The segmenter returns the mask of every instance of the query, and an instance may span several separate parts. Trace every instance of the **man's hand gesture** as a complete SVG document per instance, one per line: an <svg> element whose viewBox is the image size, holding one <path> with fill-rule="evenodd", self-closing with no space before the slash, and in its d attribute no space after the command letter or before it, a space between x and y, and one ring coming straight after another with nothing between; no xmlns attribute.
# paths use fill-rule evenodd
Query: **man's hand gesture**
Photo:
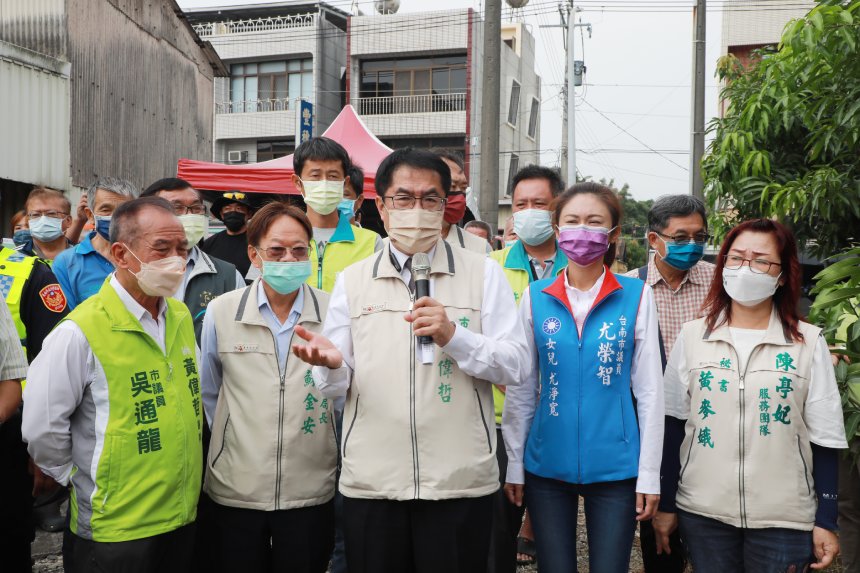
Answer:
<svg viewBox="0 0 860 573"><path fill-rule="evenodd" d="M316 366L324 366L331 369L335 369L343 366L343 358L341 352L325 337L320 334L313 333L301 326L296 326L295 331L296 335L305 340L308 344L293 344L292 347L293 354L307 363Z"/></svg>

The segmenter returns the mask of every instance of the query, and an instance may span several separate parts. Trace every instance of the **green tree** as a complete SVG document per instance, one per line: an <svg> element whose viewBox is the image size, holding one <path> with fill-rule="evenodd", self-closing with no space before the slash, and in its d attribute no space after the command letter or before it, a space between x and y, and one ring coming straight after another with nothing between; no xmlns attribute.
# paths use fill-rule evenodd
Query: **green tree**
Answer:
<svg viewBox="0 0 860 573"><path fill-rule="evenodd" d="M647 233L647 214L653 204L653 200L645 200L641 201L634 199L629 190L629 184L625 183L620 189L616 187L613 179L607 180L601 178L600 183L614 190L617 194L621 202L623 214L622 225L622 238L625 244L622 260L630 271L643 265L647 262L648 246L645 237Z"/></svg>
<svg viewBox="0 0 860 573"><path fill-rule="evenodd" d="M709 129L716 136L703 163L703 174L713 215L712 228L719 238L738 221L759 217L775 217L789 224L808 251L825 258L857 241L860 225L860 1L821 0L806 16L787 25L778 48L758 52L758 58L746 69L732 56L721 59L717 73L727 84L721 95L729 104L724 117L713 121Z"/></svg>

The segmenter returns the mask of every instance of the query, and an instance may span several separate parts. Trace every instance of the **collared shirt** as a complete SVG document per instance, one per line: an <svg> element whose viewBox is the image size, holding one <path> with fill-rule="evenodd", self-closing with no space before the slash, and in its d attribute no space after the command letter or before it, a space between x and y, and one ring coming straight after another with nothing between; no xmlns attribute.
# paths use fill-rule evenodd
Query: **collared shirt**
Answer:
<svg viewBox="0 0 860 573"><path fill-rule="evenodd" d="M195 275L194 270L201 256L201 250L195 244L189 251L186 263L186 268L182 283L176 293L170 297L184 302L186 291L191 278ZM244 284L244 279L237 269L236 274L236 283L237 288L241 288Z"/></svg>
<svg viewBox="0 0 860 573"><path fill-rule="evenodd" d="M636 491L641 493L660 494L660 467L663 446L664 404L660 366L659 345L656 337L657 327L657 314L651 289L645 285L637 314L634 334L635 348L630 369L631 387L636 400L636 407L641 439L638 474ZM524 470L523 465L526 442L538 400L539 372L538 352L535 345L532 306L530 302L530 289L523 293L519 307L519 315L529 349L529 356L532 363L529 376L524 379L521 385L507 389L503 425L504 438L508 454L507 482L524 484ZM606 270L589 290L581 291L570 285L565 272L565 288L579 332L600 290L606 274Z"/></svg>
<svg viewBox="0 0 860 573"><path fill-rule="evenodd" d="M68 484L72 470L72 429L74 414L81 405L88 385L97 378L105 378L105 373L101 364L95 357L86 336L77 324L69 320L59 324L44 341L43 350L29 368L27 378L32 382L25 387L24 397L29 409L39 415L25 416L22 430L29 439L31 456L34 450L40 451L36 463L50 476L62 484ZM164 300L159 300L158 321L132 297L113 275L110 280L110 285L116 292L125 307L140 323L145 332L165 351L165 325L167 306ZM123 352L123 348L117 347L116 352Z"/></svg>
<svg viewBox="0 0 860 573"><path fill-rule="evenodd" d="M25 379L28 366L11 313L5 301L0 301L0 337L0 381L9 380Z"/></svg>
<svg viewBox="0 0 860 573"><path fill-rule="evenodd" d="M538 280L553 276L553 271L556 253L554 253L552 257L542 262L539 259L529 256L529 263L537 281Z"/></svg>
<svg viewBox="0 0 860 573"><path fill-rule="evenodd" d="M96 233L91 232L76 246L60 253L53 262L52 269L62 289L66 296L69 308L74 309L77 305L98 292L108 275L114 271L113 264L96 251L91 242Z"/></svg>
<svg viewBox="0 0 860 573"><path fill-rule="evenodd" d="M201 340L200 375L204 410L210 425L216 409L218 397L223 380L223 371L218 349L217 334L214 315L208 313L204 315ZM259 310L274 338L278 357L279 370L283 375L287 356L290 350L293 331L300 318L304 303L303 288L300 288L286 321L281 323L272 309L261 280L257 284L257 297Z"/></svg>
<svg viewBox="0 0 860 573"><path fill-rule="evenodd" d="M524 352L525 348L512 290L497 262L488 257L485 259L483 299L481 310L481 335L456 324L454 336L442 350L457 362L459 368L472 377L508 386L518 385L526 376L525 368L529 361ZM351 381L351 371L354 365L353 341L346 288L341 275L337 278L331 297L322 334L330 340L343 356L344 365L336 369L314 367L313 372L318 387L323 394L329 396L345 396ZM410 272L403 267L407 256L390 245L391 251L401 268L401 278L408 283ZM431 275L430 284L431 297L434 291L434 279ZM432 262L435 252L435 247L428 255Z"/></svg>
<svg viewBox="0 0 860 573"><path fill-rule="evenodd" d="M676 339L684 323L700 318L704 314L701 308L712 283L715 267L712 263L701 261L688 271L677 289L673 290L662 276L655 263L656 257L654 253L649 257L647 283L653 291L666 357L670 355ZM638 268L623 275L638 278Z"/></svg>

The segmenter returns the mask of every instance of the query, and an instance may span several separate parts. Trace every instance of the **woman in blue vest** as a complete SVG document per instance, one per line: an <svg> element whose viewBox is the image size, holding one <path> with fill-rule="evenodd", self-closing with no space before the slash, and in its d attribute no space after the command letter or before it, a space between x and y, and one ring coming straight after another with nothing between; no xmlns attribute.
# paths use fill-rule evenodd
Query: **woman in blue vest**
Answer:
<svg viewBox="0 0 860 573"><path fill-rule="evenodd" d="M600 573L627 572L636 522L653 518L659 500L664 408L656 310L650 288L638 279L615 275L610 271L621 229L621 207L618 197L606 186L589 182L574 185L557 198L553 215L560 247L570 260L565 274L531 283L518 308L533 357L533 370L521 386L509 387L502 425L509 458L505 490L512 503L522 504L524 494L531 513L542 573L577 571L576 544L578 497L583 496L588 529L590 571Z"/></svg>

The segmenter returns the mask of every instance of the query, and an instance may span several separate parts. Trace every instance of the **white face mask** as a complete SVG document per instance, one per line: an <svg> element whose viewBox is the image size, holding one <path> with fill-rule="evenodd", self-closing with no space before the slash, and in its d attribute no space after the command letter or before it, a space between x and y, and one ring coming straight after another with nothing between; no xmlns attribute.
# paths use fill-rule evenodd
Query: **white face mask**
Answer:
<svg viewBox="0 0 860 573"><path fill-rule="evenodd" d="M195 245L207 234L209 227L209 220L208 216L201 214L185 214L178 217L184 229L189 245Z"/></svg>
<svg viewBox="0 0 860 573"><path fill-rule="evenodd" d="M332 180L310 181L302 180L303 194L306 205L321 215L327 215L333 212L338 206L343 198L344 184L345 180Z"/></svg>
<svg viewBox="0 0 860 573"><path fill-rule="evenodd" d="M137 273L131 272L136 278L141 291L150 296L168 297L176 293L183 280L187 261L181 256L173 256L146 263L141 261L128 246L124 245L129 251L141 264L141 269Z"/></svg>
<svg viewBox="0 0 860 573"><path fill-rule="evenodd" d="M743 306L754 306L772 297L778 287L778 280L781 275L773 276L769 274L755 273L746 266L736 269L723 269L723 284L724 288L733 301Z"/></svg>

